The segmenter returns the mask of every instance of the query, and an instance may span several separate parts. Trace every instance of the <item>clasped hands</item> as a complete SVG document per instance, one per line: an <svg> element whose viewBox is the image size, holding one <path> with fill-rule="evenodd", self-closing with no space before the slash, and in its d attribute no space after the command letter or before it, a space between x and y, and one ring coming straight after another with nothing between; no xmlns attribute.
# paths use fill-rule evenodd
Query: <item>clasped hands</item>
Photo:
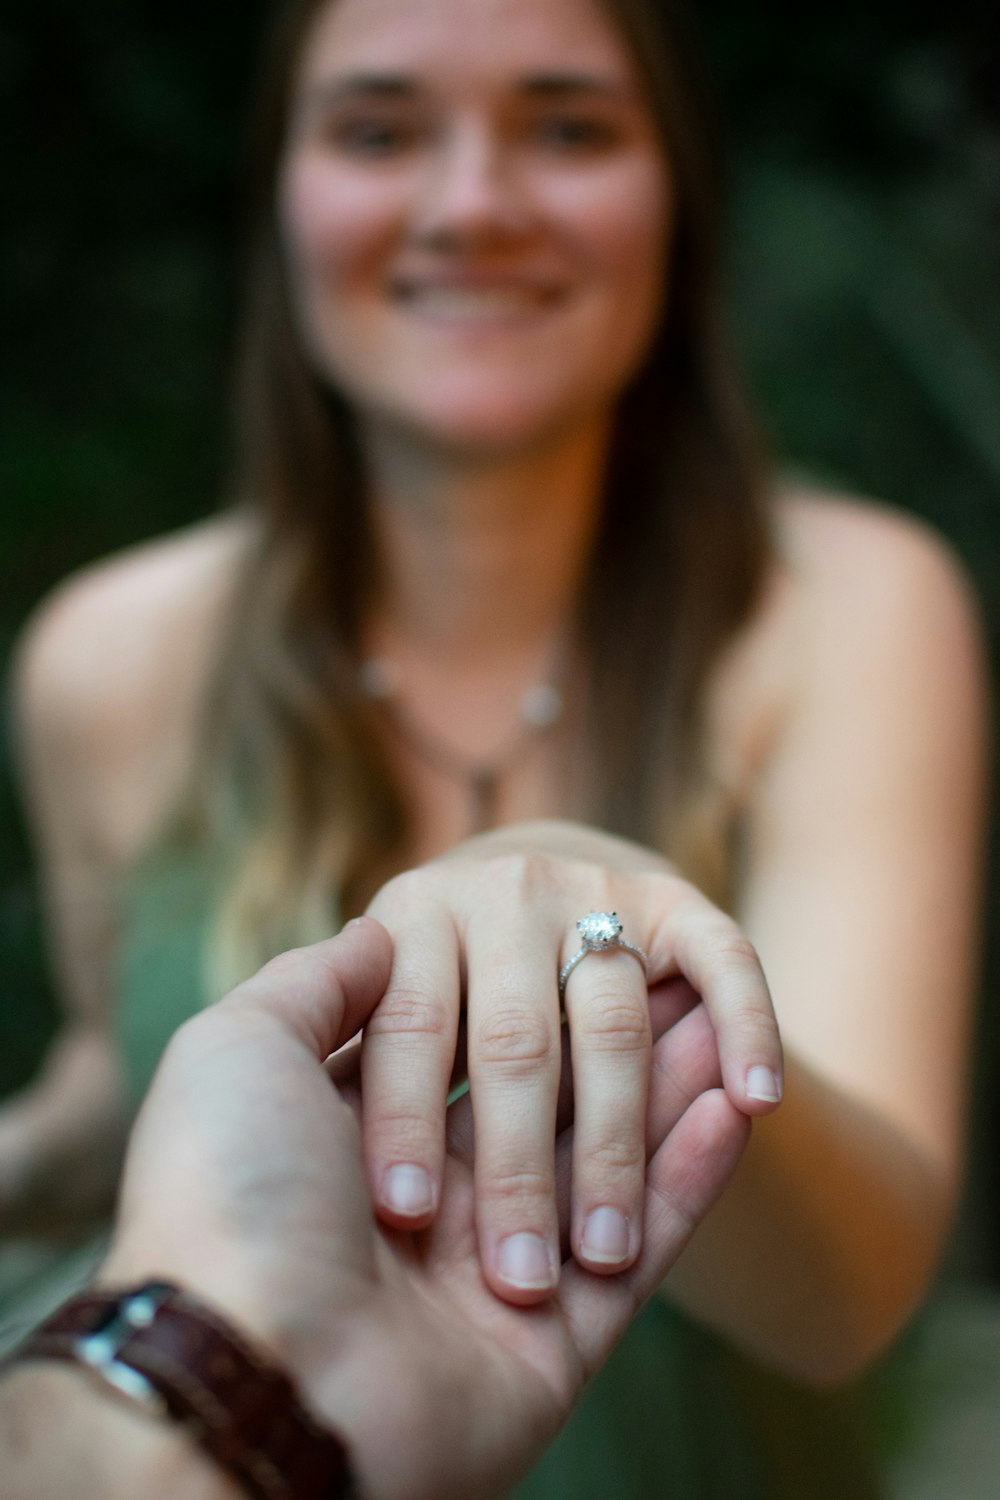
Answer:
<svg viewBox="0 0 1000 1500"><path fill-rule="evenodd" d="M102 1278L119 1283L155 1273L187 1284L263 1340L292 1368L309 1403L349 1441L365 1495L394 1500L499 1494L526 1469L562 1424L579 1390L665 1275L734 1170L749 1135L749 1116L772 1109L780 1092L781 1048L760 964L738 928L649 851L572 824L524 824L466 842L446 857L394 879L338 938L279 957L225 1000L185 1025L171 1042L132 1136L114 1244ZM579 945L573 920L594 907L619 911L627 937L650 955L648 976L633 955L617 949L586 958L570 976L560 1025L557 970ZM450 1084L466 1068L472 1091L446 1107Z"/></svg>

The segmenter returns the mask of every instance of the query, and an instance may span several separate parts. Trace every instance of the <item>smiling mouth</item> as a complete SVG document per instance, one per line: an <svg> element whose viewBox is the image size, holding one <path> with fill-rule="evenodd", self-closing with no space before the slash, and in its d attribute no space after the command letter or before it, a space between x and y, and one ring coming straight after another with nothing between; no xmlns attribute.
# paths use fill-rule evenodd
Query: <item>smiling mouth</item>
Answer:
<svg viewBox="0 0 1000 1500"><path fill-rule="evenodd" d="M501 321L522 318L550 308L561 300L560 294L553 289L530 286L475 287L432 284L422 286L410 283L396 288L394 298L410 309L435 320L454 322L469 321Z"/></svg>

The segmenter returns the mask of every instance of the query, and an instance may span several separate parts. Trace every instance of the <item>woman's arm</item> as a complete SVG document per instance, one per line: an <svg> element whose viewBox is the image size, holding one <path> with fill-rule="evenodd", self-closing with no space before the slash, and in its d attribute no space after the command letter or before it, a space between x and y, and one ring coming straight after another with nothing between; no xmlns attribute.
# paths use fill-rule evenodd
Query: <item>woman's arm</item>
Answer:
<svg viewBox="0 0 1000 1500"><path fill-rule="evenodd" d="M397 955L392 982L364 1040L365 1140L372 1195L388 1223L429 1223L440 1173L443 1102L463 997L476 1124L478 1230L485 1275L501 1296L538 1300L554 1289L539 1255L536 1279L511 1277L500 1256L505 1234L530 1230L535 1249L552 1233L551 1115L559 1062L555 970L572 952L572 919L588 906L618 909L630 938L649 949L653 984L679 974L703 997L719 1042L718 1076L736 1107L758 1116L774 1109L748 1086L759 1065L780 1072L780 1052L754 942L768 977L788 1054L786 1104L755 1124L749 1159L672 1276L666 1293L763 1361L818 1385L846 1378L890 1340L926 1287L946 1232L958 1185L983 821L984 700L978 632L964 587L940 547L907 522L861 508L822 507L805 533L791 634L801 662L783 731L754 797L741 928L717 911L653 853L591 829L559 823L517 825L473 841L383 889L371 908L393 933ZM634 957L588 958L572 976L566 994L577 1111L572 1242L577 1257L593 1271L621 1270L642 1233L637 1203L647 1043L637 1009L642 980ZM618 1209L631 1231L604 1259L590 1255L583 1236L587 1213L601 1203ZM410 1165L403 1176L411 1199L397 1210L387 1192L394 1163L418 1164L433 1188L417 1202Z"/></svg>
<svg viewBox="0 0 1000 1500"><path fill-rule="evenodd" d="M230 523L216 522L136 548L89 568L59 586L29 620L16 650L10 682L20 773L43 899L52 972L63 1010L63 1023L38 1077L22 1093L0 1105L0 1234L45 1229L106 1212L117 1180L127 1123L119 1066L108 1030L115 991L121 892L138 857L148 847L186 774L197 710L240 535Z"/></svg>
<svg viewBox="0 0 1000 1500"><path fill-rule="evenodd" d="M792 534L804 583L798 623L800 677L786 726L753 802L749 871L739 915L768 975L786 1050L786 1102L773 1118L759 1122L738 1175L669 1280L668 1294L755 1354L807 1380L823 1383L848 1376L889 1341L926 1289L945 1238L959 1187L980 898L986 742L984 676L977 621L963 581L938 543L892 515L850 507L811 508Z"/></svg>
<svg viewBox="0 0 1000 1500"><path fill-rule="evenodd" d="M115 898L116 870L99 816L104 788L104 763L113 758L101 742L111 728L101 721L101 664L107 661L108 642L100 640L93 590L78 584L65 586L35 614L19 642L10 684L21 775L45 912L51 965L64 1016L37 1078L0 1108L0 1229L5 1233L34 1232L98 1214L110 1205L124 1144L125 1110L108 1027L117 916Z"/></svg>

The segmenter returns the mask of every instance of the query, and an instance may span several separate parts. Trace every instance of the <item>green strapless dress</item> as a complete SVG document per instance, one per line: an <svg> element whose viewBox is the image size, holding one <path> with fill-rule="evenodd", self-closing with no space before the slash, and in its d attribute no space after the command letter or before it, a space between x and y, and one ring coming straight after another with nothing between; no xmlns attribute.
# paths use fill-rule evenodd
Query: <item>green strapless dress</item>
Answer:
<svg viewBox="0 0 1000 1500"><path fill-rule="evenodd" d="M531 1474L515 1489L516 1500L793 1500L873 1500L882 1493L870 1454L871 1404L864 1390L820 1396L748 1366L715 1338L682 1316L665 1298L657 1297L646 1307L584 1395L568 1425ZM118 1033L133 1099L141 1099L171 1032L205 1004L204 945L211 892L207 875L194 861L174 859L149 866L136 881L122 949Z"/></svg>

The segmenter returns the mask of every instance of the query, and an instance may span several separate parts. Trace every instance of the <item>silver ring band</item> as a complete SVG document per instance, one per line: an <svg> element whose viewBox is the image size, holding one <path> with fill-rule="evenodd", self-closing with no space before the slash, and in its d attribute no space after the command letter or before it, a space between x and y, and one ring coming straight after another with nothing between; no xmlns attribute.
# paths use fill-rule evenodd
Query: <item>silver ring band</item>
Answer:
<svg viewBox="0 0 1000 1500"><path fill-rule="evenodd" d="M583 959L592 953L620 949L627 951L639 960L645 973L648 969L648 956L642 948L622 938L622 924L615 912L592 911L577 921L576 926L581 935L582 945L578 951L571 956L559 971L558 984L560 1001L564 999L566 985L570 975Z"/></svg>

